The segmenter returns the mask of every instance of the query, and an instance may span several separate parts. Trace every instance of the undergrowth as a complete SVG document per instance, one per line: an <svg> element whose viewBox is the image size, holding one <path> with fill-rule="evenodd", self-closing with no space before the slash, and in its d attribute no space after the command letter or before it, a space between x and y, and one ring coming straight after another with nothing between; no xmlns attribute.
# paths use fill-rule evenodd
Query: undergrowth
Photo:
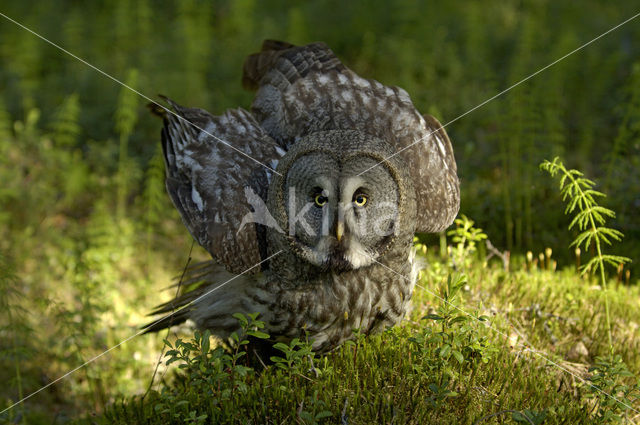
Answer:
<svg viewBox="0 0 640 425"><path fill-rule="evenodd" d="M632 423L640 408L640 364L635 354L638 342L629 345L629 329L611 325L608 309L603 322L599 307L606 280L585 294L584 286L592 277L550 267L552 253L550 249L541 254L540 267L533 267L531 260L524 261L520 270L506 270L504 264L487 262L476 248L487 236L463 214L450 234L455 244L445 262L428 255L431 265L420 281L414 297L414 310L409 320L378 335L367 336L359 332L336 351L320 357L312 352L311 341L295 338L288 344L278 342L273 347L283 354L271 357L272 365L256 370L248 360L249 337L268 339L258 315L235 315L243 331L232 335L230 348L213 347L210 334L196 332L192 340L167 341L166 363L179 365L172 378L145 398L132 398L115 403L101 419L105 423L288 423L449 423L472 424L507 422L527 424L558 423ZM640 317L633 296L639 290L621 287L612 292L613 318L637 324ZM573 202L582 211L593 211L593 198ZM588 222L595 233L604 220L585 221L586 213L572 223ZM603 329L609 332L608 344L598 338ZM592 261L580 270L594 270ZM418 252L428 251L417 241ZM615 356L611 353L614 346L619 350ZM592 235L591 241L603 241Z"/></svg>
<svg viewBox="0 0 640 425"><path fill-rule="evenodd" d="M483 266L476 262L467 275L424 276L420 283L426 287L439 287L434 295L418 288L414 297L414 311L409 320L378 335L366 336L360 333L333 353L323 356L313 355L309 342L300 339L276 346L282 352L266 370L255 370L246 360L246 340L238 335L240 344L231 352L215 347L207 334L196 333L194 339L168 342L167 360L179 366L173 376L143 400L134 397L116 402L100 420L104 423L340 423L359 424L395 422L420 424L431 423L611 423L631 420L632 410L593 390L592 384L636 409L640 408L635 392L640 364L637 358L638 343L628 344L631 329L615 327L612 336L625 363L604 364L598 359L609 351L607 343L597 339L606 324L596 306L601 297L597 289L590 290L577 302L586 282L569 271L519 270L506 274L500 264ZM637 304L638 291L622 287L612 291L612 306L618 321L638 323L640 316L628 306ZM246 333L261 326L258 317L242 323ZM573 354L576 345L586 345L587 354ZM557 302L543 304L548 297Z"/></svg>
<svg viewBox="0 0 640 425"><path fill-rule="evenodd" d="M617 378L624 378L633 376L620 356L616 355L611 333L611 325L607 279L605 273L605 265L613 266L616 271L630 261L628 257L603 253L605 246L621 240L624 235L620 231L605 226L606 219L615 217L615 212L598 204L597 198L605 198L605 193L594 190L595 182L587 178L578 170L566 168L557 156L552 162L546 160L539 166L553 177L559 174L559 184L563 199L567 204L564 214L574 214L568 230L576 227L580 232L571 244L578 249L582 247L586 251L592 250L594 254L590 260L579 268L582 275L590 273L598 274L603 293L609 351L606 355L595 357L595 364L588 370L593 373L589 389L595 400L596 417L604 423L621 420L619 412L629 409L640 393L640 382L630 386L620 382Z"/></svg>

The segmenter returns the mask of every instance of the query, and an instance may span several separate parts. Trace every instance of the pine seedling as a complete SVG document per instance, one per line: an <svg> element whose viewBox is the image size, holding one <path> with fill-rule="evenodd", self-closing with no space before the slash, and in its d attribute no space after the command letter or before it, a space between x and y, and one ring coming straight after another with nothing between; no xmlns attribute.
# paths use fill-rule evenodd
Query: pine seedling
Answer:
<svg viewBox="0 0 640 425"><path fill-rule="evenodd" d="M583 173L574 169L567 169L557 156L552 162L546 160L540 164L540 168L548 172L553 178L559 174L559 186L563 201L567 201L566 215L574 214L574 217L569 225L570 230L577 227L579 233L570 246L577 248L582 247L586 253L591 247L595 247L595 255L586 263L580 267L581 274L599 273L605 299L605 309L609 347L613 351L605 269L605 264L609 264L616 269L619 265L631 261L628 257L606 254L602 251L605 245L611 245L613 240L620 241L624 235L618 230L605 226L606 219L615 217L614 211L599 205L596 199L606 197L604 193L594 190L595 182L584 177Z"/></svg>

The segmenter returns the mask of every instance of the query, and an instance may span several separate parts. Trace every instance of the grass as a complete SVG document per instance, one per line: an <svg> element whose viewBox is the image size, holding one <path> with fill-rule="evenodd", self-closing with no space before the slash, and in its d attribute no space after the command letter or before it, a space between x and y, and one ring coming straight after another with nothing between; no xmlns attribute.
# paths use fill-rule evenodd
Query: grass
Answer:
<svg viewBox="0 0 640 425"><path fill-rule="evenodd" d="M173 353L166 353L183 369L145 398L133 397L114 403L102 417L90 419L99 423L338 423L360 424L381 423L487 423L610 423L603 418L598 420L600 394L589 385L596 374L588 371L595 358L609 353L600 287L596 282L569 269L556 271L527 267L525 259L516 259L517 269L505 273L501 263L476 260L468 267L466 277L449 269L448 263L428 254L430 265L414 294L412 314L402 325L373 336L360 335L331 354L314 359L313 368L307 356L295 356L296 351L305 349L305 343L284 351L283 358L294 359L260 371L253 370L238 360L216 360L223 352L213 355L210 347L201 350L208 336L198 335L195 341L173 343L173 348L189 346L186 354L178 360ZM640 321L640 291L634 286L613 285L609 293L612 321L611 335L616 350L633 374L640 372L638 325ZM634 412L615 403L606 410L633 424ZM637 384L635 378L614 372L613 381L631 388ZM631 396L624 400L640 410L640 403Z"/></svg>

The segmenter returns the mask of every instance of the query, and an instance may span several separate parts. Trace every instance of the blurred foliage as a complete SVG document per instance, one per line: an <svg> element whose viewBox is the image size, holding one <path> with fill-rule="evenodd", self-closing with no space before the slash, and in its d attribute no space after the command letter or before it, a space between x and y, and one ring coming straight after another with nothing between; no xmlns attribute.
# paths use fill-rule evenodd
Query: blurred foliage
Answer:
<svg viewBox="0 0 640 425"><path fill-rule="evenodd" d="M13 384L0 390L0 406L6 406L137 332L146 312L171 294L162 290L185 263L191 240L164 191L158 120L148 114L143 98L7 20L0 18L0 290L0 379ZM363 76L406 88L419 110L435 115L443 125L638 12L640 2L522 0L473 2L375 1L180 1L120 0L89 2L66 0L55 3L4 1L2 12L152 99L160 92L185 105L199 106L218 114L231 107L249 107L253 95L240 88L242 61L268 37L300 44L320 40L325 41L347 65ZM553 247L560 267L573 264L573 252L566 248L577 235L565 231L570 220L563 215L560 196L552 180L543 177L537 166L543 159L561 155L568 167L576 167L603 184L607 207L618 213L610 225L626 234L618 250L634 260L640 255L640 25L633 21L448 126L461 176L462 209L497 247L513 251L512 264L525 261L516 254ZM146 389L161 346L160 337L139 337L120 347L117 356L106 355L25 404L31 422L41 416L63 420L80 411L100 411L119 394L141 393ZM9 419L20 423L22 411L14 408ZM525 260L529 270L536 267L534 258ZM432 237L421 237L422 243L436 242ZM438 273L437 262L429 273Z"/></svg>
<svg viewBox="0 0 640 425"><path fill-rule="evenodd" d="M239 83L244 56L257 50L264 38L284 39L299 44L320 40L327 42L343 61L361 75L406 88L419 110L435 114L444 124L631 16L640 6L637 2L614 3L590 0L578 4L551 1L425 2L412 1L366 2L199 1L195 0L161 2L118 0L85 4L67 1L55 5L9 2L3 11L85 60L150 97L163 93L186 105L198 105L218 114L230 107L249 106L252 94L242 90ZM514 251L538 250L550 245L563 245L565 219L557 208L549 208L557 195L535 164L561 154L569 166L575 166L600 181L611 195L609 207L619 212L615 225L629 237L622 249L640 253L636 240L640 237L640 163L639 28L631 22L447 127L454 145L462 184L462 209L485 229L495 244ZM110 157L108 164L119 167L123 178L131 168L145 169L157 146L158 122L142 111L145 101L87 66L7 21L2 22L0 88L7 113L2 116L25 121L36 106L42 114L40 122L49 124L60 146L75 142L85 160L91 140L119 139L119 162ZM120 205L128 182L119 181ZM564 263L569 262L569 250L558 257ZM70 126L76 116L78 126Z"/></svg>

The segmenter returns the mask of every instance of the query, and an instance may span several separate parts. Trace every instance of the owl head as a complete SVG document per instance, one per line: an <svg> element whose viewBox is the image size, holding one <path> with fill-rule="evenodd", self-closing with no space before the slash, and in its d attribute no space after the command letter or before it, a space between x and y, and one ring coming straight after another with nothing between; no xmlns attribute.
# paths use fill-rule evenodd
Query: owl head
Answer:
<svg viewBox="0 0 640 425"><path fill-rule="evenodd" d="M334 130L314 133L303 138L280 160L277 170L281 175L274 175L268 195L269 209L283 231L277 232L271 228L269 239L279 248L294 252L299 259L314 266L339 272L366 267L382 256L399 238L410 242L415 230L415 193L406 169L397 159L383 160L393 153L383 141L357 131Z"/></svg>

